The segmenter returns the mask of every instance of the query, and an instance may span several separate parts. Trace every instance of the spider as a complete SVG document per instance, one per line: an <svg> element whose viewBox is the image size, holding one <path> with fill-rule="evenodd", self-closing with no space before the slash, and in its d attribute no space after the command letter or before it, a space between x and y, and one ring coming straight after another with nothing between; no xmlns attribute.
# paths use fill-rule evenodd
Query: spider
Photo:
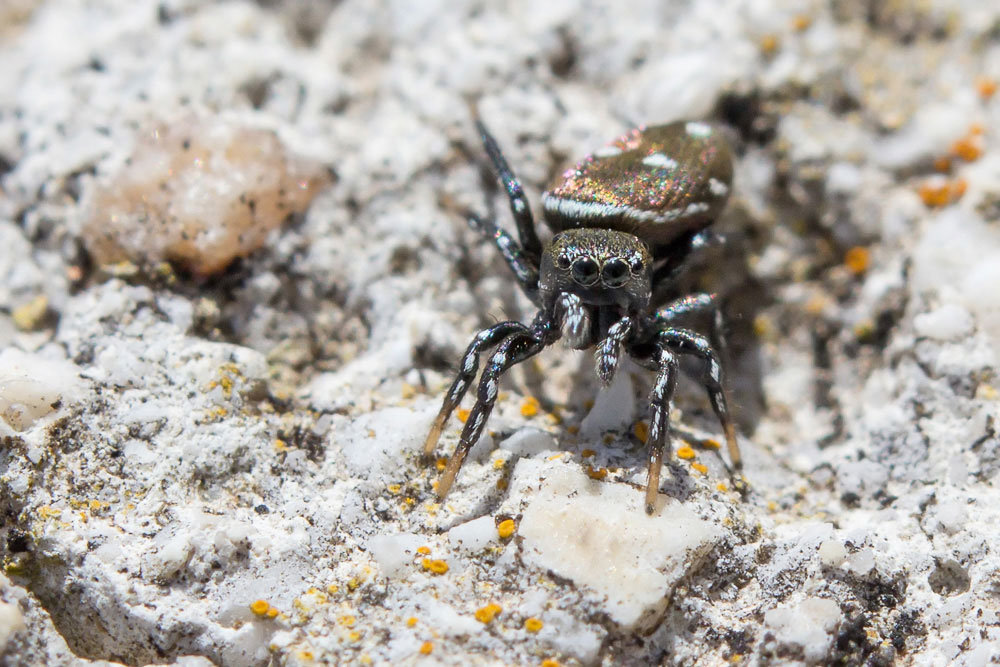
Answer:
<svg viewBox="0 0 1000 667"><path fill-rule="evenodd" d="M669 442L669 406L675 390L680 355L690 355L701 361L701 379L726 438L729 455L735 469L741 468L741 457L727 405L721 360L706 337L676 324L694 313L714 312L714 294L698 293L660 303L687 257L710 239L709 227L727 202L732 176L732 154L722 135L709 124L688 121L635 129L587 157L563 174L542 197L545 220L555 234L546 246L540 241L524 191L490 132L477 119L476 126L495 171L506 192L517 229L518 240L492 222L470 215L469 224L494 243L526 295L539 309L531 324L505 320L479 332L466 349L458 372L426 437L424 454L432 454L446 422L475 379L482 354L493 349L478 384L477 399L466 420L460 440L439 481L438 494L442 500L449 491L471 447L478 441L497 399L499 381L504 372L562 338L575 350L595 347L596 370L605 387L613 379L623 352L657 374L650 396L649 463L644 507L651 515L658 491L663 453Z"/></svg>

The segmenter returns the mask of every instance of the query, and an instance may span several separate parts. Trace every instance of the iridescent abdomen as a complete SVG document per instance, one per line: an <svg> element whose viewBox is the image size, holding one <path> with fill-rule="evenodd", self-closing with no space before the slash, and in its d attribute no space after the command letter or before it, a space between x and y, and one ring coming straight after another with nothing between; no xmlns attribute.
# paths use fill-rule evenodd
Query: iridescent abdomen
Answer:
<svg viewBox="0 0 1000 667"><path fill-rule="evenodd" d="M583 159L579 164L563 173L562 177L542 196L546 220L555 232L581 227L613 229L633 234L653 247L669 243L684 233L704 227L713 221L727 201L733 174L731 151L725 139L717 129L703 122L682 121L669 124L637 129Z"/></svg>

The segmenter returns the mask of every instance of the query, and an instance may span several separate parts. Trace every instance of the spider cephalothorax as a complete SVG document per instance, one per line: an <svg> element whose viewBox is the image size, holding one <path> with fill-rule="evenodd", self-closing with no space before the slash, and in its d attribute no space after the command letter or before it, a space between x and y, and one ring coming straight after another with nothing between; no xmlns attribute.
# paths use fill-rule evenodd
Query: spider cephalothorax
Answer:
<svg viewBox="0 0 1000 667"><path fill-rule="evenodd" d="M702 382L725 432L730 458L738 469L741 459L726 401L720 360L705 337L676 325L688 315L712 309L714 295L696 294L656 304L657 287L668 284L692 249L704 243L710 225L726 203L732 178L731 154L725 140L711 126L698 122L680 122L634 130L570 168L542 198L547 223L556 233L547 246L541 246L524 192L488 130L478 125L486 150L508 195L518 231L519 242L491 222L472 217L469 223L493 240L524 291L541 308L530 326L509 320L480 331L467 348L460 369L426 438L425 453L433 452L447 418L462 399L478 372L480 354L494 348L478 385L477 399L466 421L458 446L450 459L437 489L440 497L446 496L469 450L481 434L497 398L499 377L510 367L533 356L563 336L574 349L596 346L597 371L605 385L612 380L623 350L642 365L658 372L650 398L649 461L646 508L651 514L658 489L663 452L669 440L669 407L678 375L678 355L691 355L703 362Z"/></svg>

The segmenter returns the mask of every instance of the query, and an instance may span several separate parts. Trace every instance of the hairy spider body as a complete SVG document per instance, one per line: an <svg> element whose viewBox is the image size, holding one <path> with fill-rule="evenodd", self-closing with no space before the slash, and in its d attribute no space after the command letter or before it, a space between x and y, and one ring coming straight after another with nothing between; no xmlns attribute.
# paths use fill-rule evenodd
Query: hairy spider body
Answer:
<svg viewBox="0 0 1000 667"><path fill-rule="evenodd" d="M504 372L562 338L574 349L596 348L597 373L606 386L613 379L623 352L657 374L650 397L649 464L645 511L653 513L664 451L669 443L669 405L675 390L679 355L691 355L702 361L702 381L725 434L731 461L739 469L741 458L723 387L723 372L719 357L705 337L677 325L690 315L714 309L714 294L696 294L657 303L691 251L706 243L709 227L726 203L732 179L732 155L723 137L708 124L697 122L681 122L633 130L570 168L542 197L546 221L556 235L543 247L522 189L488 130L477 122L484 146L507 193L518 232L518 241L491 222L472 216L469 223L493 241L526 294L540 308L531 325L506 320L479 332L465 351L459 371L425 440L425 453L432 453L448 418L474 381L482 354L493 348L478 384L476 400L437 488L441 499L448 493L469 450L481 435L497 397L499 380Z"/></svg>

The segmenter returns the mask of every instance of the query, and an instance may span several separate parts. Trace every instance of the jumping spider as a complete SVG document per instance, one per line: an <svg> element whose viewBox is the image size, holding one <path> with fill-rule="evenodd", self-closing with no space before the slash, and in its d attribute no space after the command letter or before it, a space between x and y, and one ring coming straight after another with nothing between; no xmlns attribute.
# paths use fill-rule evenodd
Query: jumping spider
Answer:
<svg viewBox="0 0 1000 667"><path fill-rule="evenodd" d="M509 368L532 357L563 336L575 350L596 346L597 371L604 385L610 383L618 367L622 349L642 366L658 372L650 397L649 462L645 510L652 514L658 489L663 453L669 438L669 408L678 375L678 355L691 355L702 362L702 382L724 431L732 465L738 470L742 459L726 402L721 361L706 337L675 325L690 314L714 310L714 294L694 294L663 303L657 301L658 287L668 286L692 250L705 243L709 227L727 202L732 176L731 151L722 136L707 123L685 122L636 129L589 156L563 174L542 199L546 223L556 234L546 247L540 242L525 194L491 134L477 121L484 147L508 196L520 242L494 224L471 215L470 224L495 244L526 295L540 308L531 325L506 320L480 331L466 349L460 369L427 436L424 451L433 452L448 417L458 405L478 372L480 354L495 347L479 382L476 403L468 415L458 445L440 479L438 493L441 499L448 493L469 450L480 437L497 398L499 377Z"/></svg>

